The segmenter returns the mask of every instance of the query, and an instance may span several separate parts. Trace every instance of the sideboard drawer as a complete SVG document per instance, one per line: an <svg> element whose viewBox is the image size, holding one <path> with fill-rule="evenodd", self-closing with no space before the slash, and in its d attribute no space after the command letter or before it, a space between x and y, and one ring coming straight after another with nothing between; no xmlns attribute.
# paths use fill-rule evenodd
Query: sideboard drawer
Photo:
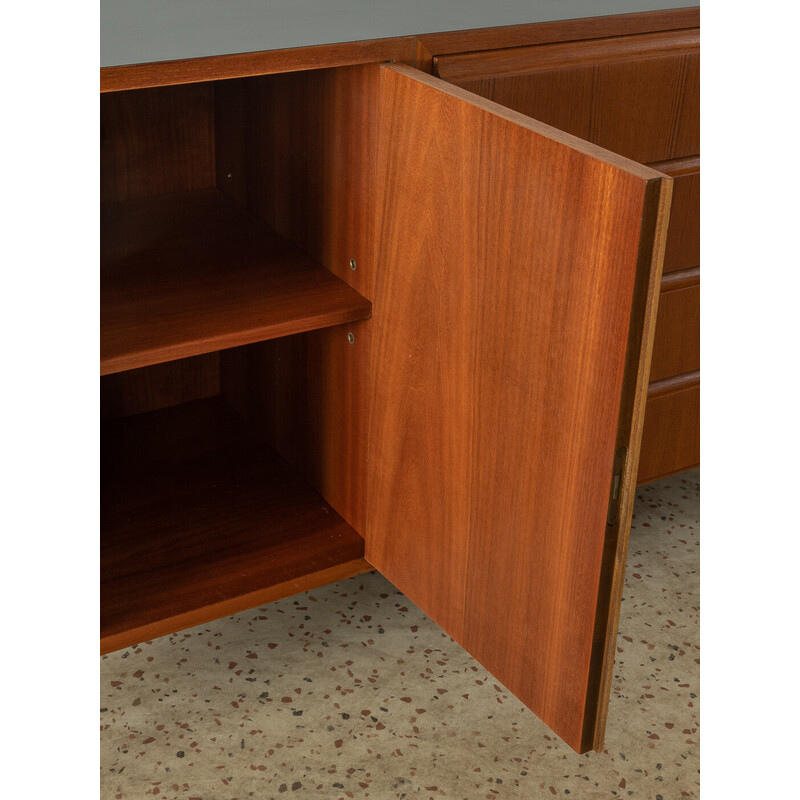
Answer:
<svg viewBox="0 0 800 800"><path fill-rule="evenodd" d="M659 303L650 377L650 382L700 369L700 292L699 277L694 270L690 270L690 277L677 288L673 288L668 281L663 284Z"/></svg>
<svg viewBox="0 0 800 800"><path fill-rule="evenodd" d="M655 162L699 154L699 29L682 30L594 40L547 44L435 57L433 70L442 78L475 93L639 162Z"/></svg>
<svg viewBox="0 0 800 800"><path fill-rule="evenodd" d="M691 373L650 385L646 407L637 485L696 467L700 461L700 439L699 435L700 409L700 392L699 373Z"/></svg>
<svg viewBox="0 0 800 800"><path fill-rule="evenodd" d="M700 159L698 155L693 157L649 164L655 169L668 175L674 179L673 194L663 268L664 273L698 266L700 262Z"/></svg>

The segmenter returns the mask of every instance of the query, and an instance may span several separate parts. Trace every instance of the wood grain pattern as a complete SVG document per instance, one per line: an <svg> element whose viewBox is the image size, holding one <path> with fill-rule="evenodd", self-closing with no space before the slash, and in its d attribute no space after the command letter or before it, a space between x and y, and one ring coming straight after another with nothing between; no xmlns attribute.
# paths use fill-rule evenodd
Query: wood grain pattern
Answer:
<svg viewBox="0 0 800 800"><path fill-rule="evenodd" d="M168 364L104 377L106 415L128 380L132 395L111 416L216 390L248 422L243 429L219 399L160 412L113 429L104 458L104 550L103 649L108 651L369 569L355 526L421 599L426 609L577 750L602 747L643 404L668 188L653 173L408 71L380 69L376 64L295 73L291 70L383 60L378 52L431 66L426 44L411 39L116 68L100 73L104 90L281 72L211 85L178 87L177 105L195 96L197 111L170 111L171 100L148 101L153 130L131 115L138 91L109 102L104 190L111 200L216 185L368 300L376 300L377 317L214 353L221 371L192 368L174 394L133 376ZM660 94L670 132L645 132L637 146L680 182L693 180L686 134L693 112L678 107L676 82L694 80L694 62L676 45L692 33L652 40L646 52L669 65L624 64L642 42L580 50L585 64L562 63L552 97L537 87L537 98L557 104L583 80L599 80L602 113L590 110L590 132L603 144L629 134L612 120L624 107L625 81ZM697 25L697 9L474 32L439 38L440 53L612 36ZM200 227L228 224L218 210L162 237L156 215L146 225L127 213L120 233L104 243L104 273L115 259L135 266L132 247L145 229L160 253L152 270L181 251L188 262L209 257L201 242L189 244ZM685 377L652 385L647 408L663 421L694 402L678 398L677 411L653 403L692 394ZM614 456L621 443L629 445L617 524L604 525ZM302 474L302 481L275 458L252 446L256 435L266 438ZM247 226L238 209L227 238L212 234L222 250ZM680 442L693 442L689 416L672 431ZM675 263L682 263L694 243L683 233ZM143 567L153 552L159 556L153 576ZM668 285L679 292L689 270ZM245 235L248 259L258 237ZM143 528L163 533L147 540Z"/></svg>
<svg viewBox="0 0 800 800"><path fill-rule="evenodd" d="M655 172L407 68L383 66L380 162L387 176L380 218L379 273L372 326L372 393L367 558L577 750L591 748L595 723L586 716L598 704L587 696L596 661L593 641L598 622L598 597L607 529L606 517L623 395L637 392L641 350L629 359L629 332L637 275L651 286L656 229L642 230L642 216L662 218L670 185ZM639 292L638 304L655 303L654 291Z"/></svg>
<svg viewBox="0 0 800 800"><path fill-rule="evenodd" d="M366 411L368 378L366 371L369 343L369 320L269 341L222 353L222 384L224 396L262 438L315 488L342 517L358 531L363 530L364 522L367 463L366 446L368 415ZM353 343L348 340L348 333L353 333Z"/></svg>
<svg viewBox="0 0 800 800"><path fill-rule="evenodd" d="M599 40L592 39L535 46L506 48L439 57L435 61L436 75L444 80L461 85L468 81L524 75L535 70L557 70L589 64L596 65L672 55L696 54L700 32L695 29L615 37Z"/></svg>
<svg viewBox="0 0 800 800"><path fill-rule="evenodd" d="M580 42L569 42L456 55L438 58L435 63L436 74L461 87L565 131L640 162L662 161L699 153L699 31L681 30Z"/></svg>
<svg viewBox="0 0 800 800"><path fill-rule="evenodd" d="M658 187L651 182L647 187L643 211L638 260L629 325L625 372L618 423L614 473L609 493L609 509L598 591L598 600L584 726L584 743L599 752L603 750L616 649L616 642L635 493L635 485L645 413L652 351L655 335L660 282L662 274L672 182Z"/></svg>
<svg viewBox="0 0 800 800"><path fill-rule="evenodd" d="M662 285L656 333L653 351L650 380L655 381L675 375L689 372L700 369L700 294L699 269L685 271L693 274L680 283ZM684 271L669 274L683 276Z"/></svg>
<svg viewBox="0 0 800 800"><path fill-rule="evenodd" d="M306 47L151 63L100 68L100 93L160 86L185 84L262 75L396 60L412 64L415 56L415 46L413 36Z"/></svg>
<svg viewBox="0 0 800 800"><path fill-rule="evenodd" d="M103 206L101 261L101 375L368 317L372 311L370 302L214 189Z"/></svg>
<svg viewBox="0 0 800 800"><path fill-rule="evenodd" d="M283 461L263 447L218 397L104 424L102 446L101 650L106 652L350 576L370 568L363 558L364 541L314 492L301 481Z"/></svg>
<svg viewBox="0 0 800 800"><path fill-rule="evenodd" d="M167 88L100 96L101 132L101 202L121 200L212 187L215 182L213 109L211 84Z"/></svg>
<svg viewBox="0 0 800 800"><path fill-rule="evenodd" d="M699 84L697 61L699 9L665 11L663 34L655 27L624 30L591 25L589 31L575 31L573 35L554 29L550 40L543 25L479 32L442 35L438 40L422 37L417 60L473 91L642 161L652 159L655 153L672 154L649 166L674 178L674 190L663 270L683 281L699 267ZM684 288L665 280L664 288L687 290L667 296L652 357L654 379L699 367L699 292L695 278ZM655 412L643 448L653 443L658 452L642 455L652 474L679 472L675 454L666 453L663 442L669 440L670 421L666 412ZM696 465L698 447L679 440L675 446L688 457L685 469ZM679 408L679 427L687 428L685 407ZM625 20L616 17L607 19L606 26L622 24ZM560 44L534 48L530 45L565 40ZM661 435L655 434L655 424L667 426ZM662 470L655 465L661 457L667 459ZM645 15L634 15L631 19L643 22ZM430 54L455 55L435 59ZM630 59L630 63L613 63L618 59Z"/></svg>
<svg viewBox="0 0 800 800"><path fill-rule="evenodd" d="M695 7L557 21L428 34L417 36L417 67L424 70L435 56L526 46L538 44L594 39L685 28L697 28L700 23L699 7Z"/></svg>
<svg viewBox="0 0 800 800"><path fill-rule="evenodd" d="M217 166L220 187L367 299L373 296L377 264L374 251L376 191L382 182L376 171L379 66L365 65L230 81L216 88ZM246 382L281 424L269 426L269 443L298 470L356 530L364 530L366 477L370 325L358 324L302 337L298 342L279 342L249 350ZM347 342L346 332L354 333L354 345ZM252 377L261 371L264 381Z"/></svg>
<svg viewBox="0 0 800 800"><path fill-rule="evenodd" d="M371 299L375 270L371 252L373 223L371 216L378 179L375 170L378 65L370 65L310 71L223 82L217 87L215 96L218 187L243 205L357 291ZM350 269L350 258L356 260L357 270Z"/></svg>
<svg viewBox="0 0 800 800"><path fill-rule="evenodd" d="M672 205L664 264L664 273L700 266L700 156L693 156L688 158L650 164L651 167L674 178L674 188Z"/></svg>
<svg viewBox="0 0 800 800"><path fill-rule="evenodd" d="M663 274L661 282L661 292L672 291L686 288L694 286L698 284L700 277L700 266L690 268L671 272Z"/></svg>
<svg viewBox="0 0 800 800"><path fill-rule="evenodd" d="M700 377L698 371L652 383L649 388L637 483L643 484L697 467L700 461Z"/></svg>

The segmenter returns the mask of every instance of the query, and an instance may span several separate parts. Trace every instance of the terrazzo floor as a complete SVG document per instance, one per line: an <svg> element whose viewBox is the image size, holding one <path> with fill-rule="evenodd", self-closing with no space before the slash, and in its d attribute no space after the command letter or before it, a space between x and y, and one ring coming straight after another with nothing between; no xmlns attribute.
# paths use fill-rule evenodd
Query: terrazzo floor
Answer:
<svg viewBox="0 0 800 800"><path fill-rule="evenodd" d="M561 797L667 800L699 797L699 471L694 471L638 489L628 561L605 751L578 756L382 576L370 573L105 656L101 663L101 798L111 800L158 797L209 800L338 798L495 800Z"/></svg>

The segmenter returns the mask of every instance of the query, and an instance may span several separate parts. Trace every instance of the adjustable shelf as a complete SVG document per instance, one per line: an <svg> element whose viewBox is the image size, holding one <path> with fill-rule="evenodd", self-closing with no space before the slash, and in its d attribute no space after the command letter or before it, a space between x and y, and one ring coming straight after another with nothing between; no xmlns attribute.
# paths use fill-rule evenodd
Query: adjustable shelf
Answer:
<svg viewBox="0 0 800 800"><path fill-rule="evenodd" d="M367 318L372 313L369 301L217 189L211 188L154 197L106 203L102 206L101 353L101 375L144 366Z"/></svg>
<svg viewBox="0 0 800 800"><path fill-rule="evenodd" d="M253 437L247 426L219 396L103 423L102 435L101 652L106 652L363 572L370 568L363 558L364 540L279 457Z"/></svg>

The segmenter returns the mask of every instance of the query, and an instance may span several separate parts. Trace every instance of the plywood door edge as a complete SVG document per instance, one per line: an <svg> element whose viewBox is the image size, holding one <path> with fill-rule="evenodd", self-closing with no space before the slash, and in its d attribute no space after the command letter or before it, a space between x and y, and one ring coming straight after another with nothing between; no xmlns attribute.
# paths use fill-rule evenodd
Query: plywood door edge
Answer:
<svg viewBox="0 0 800 800"><path fill-rule="evenodd" d="M646 187L636 284L634 290L623 393L618 428L617 449L626 448L627 452L619 489L620 497L615 523L608 526L598 593L598 604L583 737L585 750L603 751L622 594L636 486L636 482L656 322L673 184L672 179L665 177L650 181ZM614 479L613 474L610 478L610 497Z"/></svg>

